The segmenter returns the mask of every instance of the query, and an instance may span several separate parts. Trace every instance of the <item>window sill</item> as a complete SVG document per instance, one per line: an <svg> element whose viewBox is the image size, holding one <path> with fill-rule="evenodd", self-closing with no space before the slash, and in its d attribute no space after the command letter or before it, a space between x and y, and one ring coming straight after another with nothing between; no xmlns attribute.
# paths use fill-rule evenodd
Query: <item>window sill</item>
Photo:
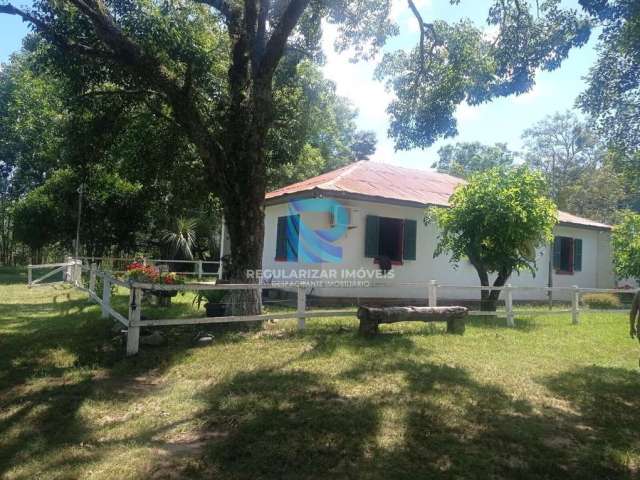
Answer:
<svg viewBox="0 0 640 480"><path fill-rule="evenodd" d="M391 265L398 266L403 265L403 261L401 260L391 260ZM379 261L375 259L373 261L374 264L379 265Z"/></svg>
<svg viewBox="0 0 640 480"><path fill-rule="evenodd" d="M556 269L555 274L560 275L574 275L575 272L567 271L563 271L557 270Z"/></svg>

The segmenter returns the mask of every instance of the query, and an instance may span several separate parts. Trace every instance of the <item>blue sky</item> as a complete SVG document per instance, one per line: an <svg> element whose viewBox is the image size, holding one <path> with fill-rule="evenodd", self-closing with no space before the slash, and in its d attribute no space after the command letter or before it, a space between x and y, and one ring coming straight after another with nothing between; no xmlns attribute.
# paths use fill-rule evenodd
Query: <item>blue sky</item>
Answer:
<svg viewBox="0 0 640 480"><path fill-rule="evenodd" d="M378 139L378 147L373 160L416 168L428 168L437 157L437 149L444 144L460 141L479 141L484 143L505 142L513 149L519 150L523 146L520 138L523 130L547 115L573 107L576 97L584 88L583 78L594 61L596 40L595 35L585 47L573 51L560 69L553 72L543 72L538 75L535 87L528 93L520 96L504 98L476 107L460 106L457 113L459 136L435 143L430 149L394 152L393 142L385 136L388 126L385 110L391 96L380 83L373 80L374 62L349 63L350 53L336 54L332 47L335 36L335 29L327 25L323 46L328 59L324 69L325 75L336 82L338 93L348 98L359 111L357 122L360 128L376 131ZM474 0L462 0L460 6L451 6L448 0L417 0L417 4L425 21L440 19L451 21L466 17L470 18L479 25L486 25L485 18L489 2ZM10 54L20 48L22 39L28 31L27 26L14 16L0 15L0 30L2 37L0 44L0 62L7 61ZM391 42L388 48L399 48L412 46L417 38L417 26L404 0L393 0L393 15L400 27L402 34ZM576 5L578 1L566 0L567 5Z"/></svg>

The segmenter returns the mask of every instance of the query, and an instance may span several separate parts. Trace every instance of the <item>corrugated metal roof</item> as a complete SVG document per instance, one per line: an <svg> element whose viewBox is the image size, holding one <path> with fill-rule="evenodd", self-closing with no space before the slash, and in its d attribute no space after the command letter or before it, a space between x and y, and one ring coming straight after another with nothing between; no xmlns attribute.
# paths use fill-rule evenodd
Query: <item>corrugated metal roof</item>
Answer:
<svg viewBox="0 0 640 480"><path fill-rule="evenodd" d="M371 161L360 161L330 172L282 188L271 192L266 195L266 200L272 200L290 195L317 190L328 193L349 194L399 201L403 201L426 205L435 205L448 206L448 199L458 185L466 183L464 180L450 175L431 171L412 169ZM564 212L559 212L558 219L562 223L605 229L610 229L611 226Z"/></svg>

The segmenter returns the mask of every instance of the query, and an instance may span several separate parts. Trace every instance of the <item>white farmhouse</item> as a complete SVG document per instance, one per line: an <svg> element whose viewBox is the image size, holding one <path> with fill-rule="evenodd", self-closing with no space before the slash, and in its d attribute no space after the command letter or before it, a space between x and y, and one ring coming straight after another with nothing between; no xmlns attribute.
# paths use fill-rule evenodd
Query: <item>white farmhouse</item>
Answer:
<svg viewBox="0 0 640 480"><path fill-rule="evenodd" d="M277 282L284 271L289 273L289 279L300 275L300 271L324 272L323 279L341 280L344 271L377 271L376 258L385 257L391 260L393 277L371 282L382 286L330 287L314 288L312 295L321 297L425 299L425 282L436 280L439 284L461 286L480 285L475 269L466 261L455 268L446 256L433 257L438 235L436 226L423 224L424 208L431 205L446 206L450 195L464 180L442 173L404 168L376 162L362 161L331 172L270 192L266 198L263 270ZM512 275L510 282L513 286L548 286L550 268L552 286L574 286L600 288L613 288L615 283L610 248L610 226L559 211L559 224L554 228L555 238L554 246L542 246L537 253L537 275L526 272ZM300 257L303 247L300 232L312 230L322 233L336 227L336 223L344 223L340 238L328 241L339 250L341 260L330 262ZM345 207L347 214L340 220L334 211L297 211L291 208L292 202L311 198L326 199ZM478 290L440 288L440 295L449 298L479 298ZM513 298L542 300L547 296L542 290L516 290Z"/></svg>

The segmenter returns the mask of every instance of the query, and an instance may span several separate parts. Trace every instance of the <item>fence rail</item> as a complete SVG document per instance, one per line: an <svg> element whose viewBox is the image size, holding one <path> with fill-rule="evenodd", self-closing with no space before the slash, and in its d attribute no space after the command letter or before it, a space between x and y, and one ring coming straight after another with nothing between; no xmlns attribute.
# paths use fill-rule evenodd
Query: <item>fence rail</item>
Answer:
<svg viewBox="0 0 640 480"><path fill-rule="evenodd" d="M81 259L75 259L68 257L66 262L56 264L28 265L28 283L30 287L58 272L64 272L64 281L87 293L90 299L101 305L101 318L113 318L127 327L127 355L135 355L139 349L140 328L144 327L264 321L278 319L298 319L298 329L304 329L307 318L346 316L356 316L357 310L307 310L307 289L312 285L315 289L318 284L285 282L279 283L224 284L196 282L179 285L163 285L121 280L114 276L113 272L100 270L95 262L90 265L83 264ZM144 293L184 291L239 290L256 290L260 299L262 290L280 288L296 290L296 311L290 312L250 315L237 315L213 317L142 320L141 315L142 305L141 301ZM515 286L508 284L502 287L487 287L471 285L461 285L439 284L435 279L427 282L401 283L396 285L424 288L428 305L434 307L438 305L439 289L500 290L503 294L505 311L469 311L470 316L496 316L505 317L508 326L514 326L515 314L540 314L540 310L514 310L513 291L520 290L562 291L571 293L571 308L548 311L544 314L571 313L572 323L578 325L580 310L580 294L584 292L632 293L636 290L622 289L602 289L573 287L553 287ZM116 285L129 289L129 307L127 317L116 311L111 305L111 285ZM33 270L53 268L56 269L35 280L32 274ZM102 291L101 296L96 292L97 278L102 278ZM88 274L88 286L84 285L82 276L83 272ZM625 312L624 308L619 310L598 310L598 312Z"/></svg>
<svg viewBox="0 0 640 480"><path fill-rule="evenodd" d="M223 268L223 262L219 260L182 260L160 259L149 258L144 256L135 258L117 257L79 257L80 260L89 264L94 263L114 265L120 263L123 267L127 264L136 261L138 261L146 265L172 264L193 265L193 272L180 272L184 275L193 275L199 278L210 276L218 278L222 278ZM109 271L113 273L123 273L126 269L110 268ZM205 267L208 265L218 266L215 271L207 271Z"/></svg>

